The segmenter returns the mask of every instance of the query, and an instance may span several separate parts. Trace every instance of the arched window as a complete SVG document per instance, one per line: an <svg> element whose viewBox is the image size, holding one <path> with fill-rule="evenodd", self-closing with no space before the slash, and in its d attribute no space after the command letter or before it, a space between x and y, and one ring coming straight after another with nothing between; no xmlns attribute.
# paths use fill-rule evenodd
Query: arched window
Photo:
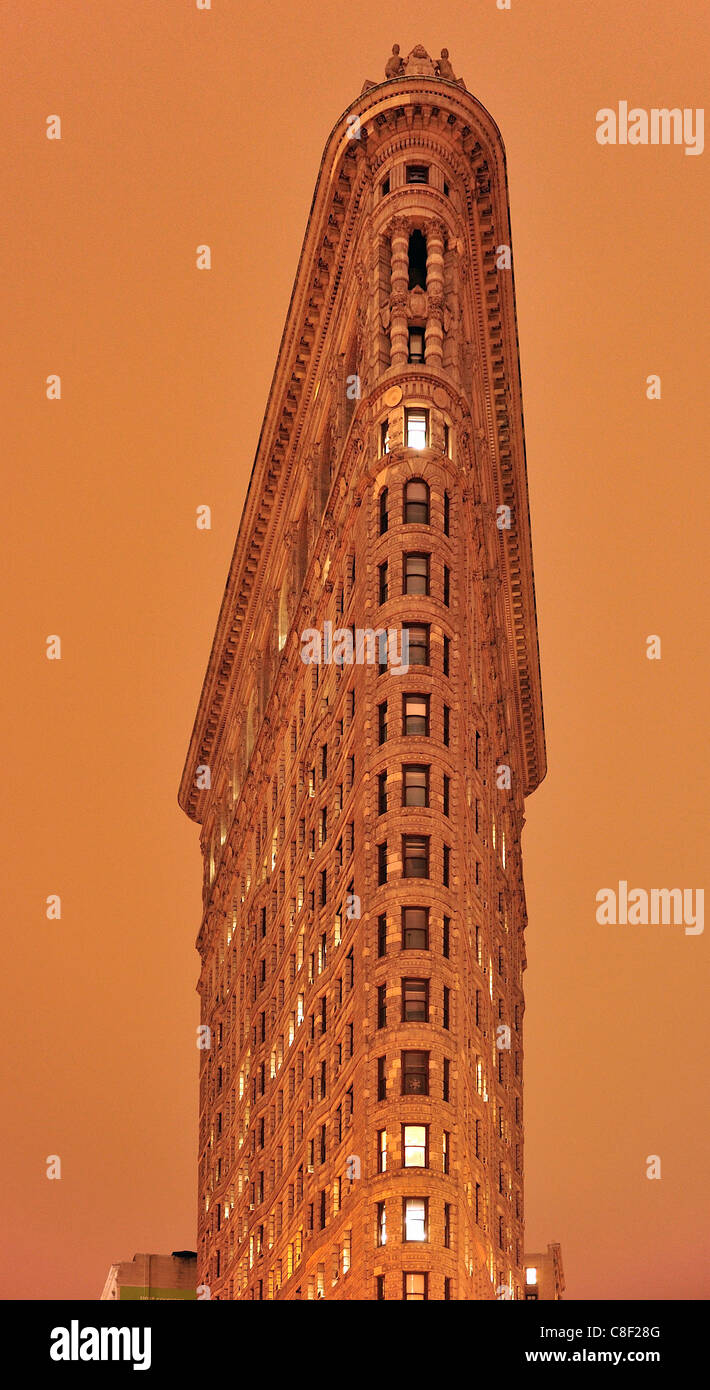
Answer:
<svg viewBox="0 0 710 1390"><path fill-rule="evenodd" d="M408 252L408 286L410 290L419 287L426 289L427 277L427 240L420 230L416 229L409 235Z"/></svg>
<svg viewBox="0 0 710 1390"><path fill-rule="evenodd" d="M430 507L429 502L429 486L421 479L411 479L405 484L404 495L404 524L429 524Z"/></svg>

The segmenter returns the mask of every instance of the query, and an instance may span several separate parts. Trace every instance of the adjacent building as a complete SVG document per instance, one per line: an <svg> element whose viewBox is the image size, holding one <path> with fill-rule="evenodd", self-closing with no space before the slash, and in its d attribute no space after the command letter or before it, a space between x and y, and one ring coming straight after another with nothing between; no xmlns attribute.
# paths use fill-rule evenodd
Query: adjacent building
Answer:
<svg viewBox="0 0 710 1390"><path fill-rule="evenodd" d="M111 1265L101 1297L102 1301L197 1299L197 1260L195 1251L175 1251L171 1255L145 1254L135 1254L132 1260Z"/></svg>
<svg viewBox="0 0 710 1390"><path fill-rule="evenodd" d="M325 147L256 456L180 788L180 805L201 827L204 911L198 937L200 1034L198 1281L217 1299L480 1300L523 1296L523 982L526 914L520 848L525 799L545 774L545 755L505 155L496 122L454 75L446 49L436 62L419 45L404 59L395 46L382 83L368 82L337 123Z"/></svg>
<svg viewBox="0 0 710 1390"><path fill-rule="evenodd" d="M524 1282L526 1301L554 1301L561 1300L565 1286L560 1243L548 1243L546 1253L525 1254Z"/></svg>

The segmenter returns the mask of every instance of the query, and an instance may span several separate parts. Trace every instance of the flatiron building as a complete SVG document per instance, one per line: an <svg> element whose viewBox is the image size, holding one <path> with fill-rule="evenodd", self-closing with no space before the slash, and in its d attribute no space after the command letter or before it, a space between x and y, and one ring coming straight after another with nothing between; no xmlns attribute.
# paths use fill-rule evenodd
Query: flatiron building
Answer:
<svg viewBox="0 0 710 1390"><path fill-rule="evenodd" d="M200 826L204 870L200 954L198 1280L215 1299L476 1300L524 1297L523 990L526 915L520 845L525 799L545 774L545 755L505 155L496 122L454 75L446 50L435 61L418 45L405 59L394 51L382 82L369 82L340 118L325 147L253 470L181 783L180 804Z"/></svg>

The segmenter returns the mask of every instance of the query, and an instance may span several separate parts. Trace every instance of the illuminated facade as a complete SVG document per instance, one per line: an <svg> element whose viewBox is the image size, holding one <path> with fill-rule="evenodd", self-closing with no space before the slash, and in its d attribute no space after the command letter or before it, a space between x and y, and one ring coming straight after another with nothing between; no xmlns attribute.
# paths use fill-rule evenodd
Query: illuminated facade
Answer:
<svg viewBox="0 0 710 1390"><path fill-rule="evenodd" d="M218 1299L484 1299L523 1296L522 1051L525 906L520 851L524 799L545 775L545 757L504 151L495 122L454 76L445 50L437 63L418 47L404 60L394 53L384 82L367 84L332 132L324 154L257 453L180 790L181 806L202 828L204 911L197 943L201 959L198 1278ZM391 634L386 657L375 632Z"/></svg>

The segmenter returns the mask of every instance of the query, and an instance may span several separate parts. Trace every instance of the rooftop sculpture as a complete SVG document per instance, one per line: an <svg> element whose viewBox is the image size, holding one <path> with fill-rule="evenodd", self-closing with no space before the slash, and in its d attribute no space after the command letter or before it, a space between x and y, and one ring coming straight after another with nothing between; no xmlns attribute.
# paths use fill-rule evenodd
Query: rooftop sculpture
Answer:
<svg viewBox="0 0 710 1390"><path fill-rule="evenodd" d="M399 44L394 44L391 55L385 65L385 81L395 80L405 77L416 77L429 76L453 82L462 87L465 85L462 79L456 79L447 48L441 49L440 59L432 59L422 45L416 45L405 58L401 57Z"/></svg>

